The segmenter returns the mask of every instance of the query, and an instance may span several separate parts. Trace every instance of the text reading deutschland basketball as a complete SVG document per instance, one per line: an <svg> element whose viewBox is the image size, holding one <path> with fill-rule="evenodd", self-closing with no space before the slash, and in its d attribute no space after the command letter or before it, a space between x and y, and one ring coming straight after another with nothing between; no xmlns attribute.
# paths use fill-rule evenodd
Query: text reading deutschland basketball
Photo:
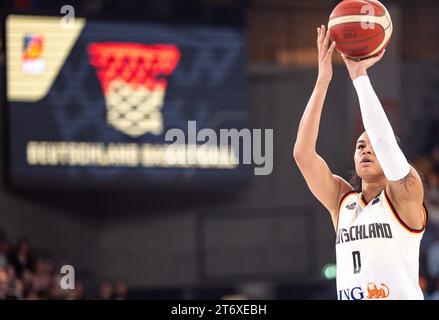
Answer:
<svg viewBox="0 0 439 320"><path fill-rule="evenodd" d="M218 138L217 132L211 129L205 128L197 132L195 121L188 121L187 138L184 131L180 129L171 129L166 132L165 141L172 143L164 144L140 143L113 143L62 141L28 141L26 148L26 154L27 164L31 166L71 166L86 167L90 166L103 167L155 167L170 168L174 167L185 168L199 168L234 169L241 163L255 165L254 171L255 175L269 175L273 169L273 129L240 129L220 129Z"/></svg>

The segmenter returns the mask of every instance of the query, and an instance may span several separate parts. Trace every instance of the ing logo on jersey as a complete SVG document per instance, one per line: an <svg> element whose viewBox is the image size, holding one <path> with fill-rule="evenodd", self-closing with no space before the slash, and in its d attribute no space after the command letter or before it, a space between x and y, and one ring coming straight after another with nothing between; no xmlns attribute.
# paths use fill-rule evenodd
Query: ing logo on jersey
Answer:
<svg viewBox="0 0 439 320"><path fill-rule="evenodd" d="M381 299L386 298L389 296L390 290L388 286L383 283L381 283L381 287L379 289L376 284L372 283L368 283L367 290L368 292L367 299Z"/></svg>
<svg viewBox="0 0 439 320"><path fill-rule="evenodd" d="M376 299L385 299L389 296L390 292L389 287L385 284L383 282L379 288L375 283L369 282L367 285L367 296L361 287L359 286L353 288L349 288L341 290L338 290L338 300L360 300L369 299L367 300Z"/></svg>
<svg viewBox="0 0 439 320"><path fill-rule="evenodd" d="M340 290L338 292L338 300L363 300L364 298L364 292L360 286L357 287Z"/></svg>

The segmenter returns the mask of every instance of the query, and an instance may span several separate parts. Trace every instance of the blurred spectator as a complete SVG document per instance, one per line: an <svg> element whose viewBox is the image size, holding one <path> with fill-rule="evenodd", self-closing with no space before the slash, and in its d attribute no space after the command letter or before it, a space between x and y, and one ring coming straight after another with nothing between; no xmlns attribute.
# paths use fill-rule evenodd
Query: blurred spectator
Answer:
<svg viewBox="0 0 439 320"><path fill-rule="evenodd" d="M31 291L27 292L25 296L25 300L40 300L39 296L38 295L35 291Z"/></svg>
<svg viewBox="0 0 439 320"><path fill-rule="evenodd" d="M103 300L111 300L113 297L113 286L111 282L107 279L102 279L104 280L101 280L99 287L98 299Z"/></svg>
<svg viewBox="0 0 439 320"><path fill-rule="evenodd" d="M429 295L428 294L428 281L426 277L422 275L420 275L419 280L419 284L424 296L424 299L427 299Z"/></svg>
<svg viewBox="0 0 439 320"><path fill-rule="evenodd" d="M17 298L11 284L11 278L10 271L7 266L3 266L5 267L0 268L0 300L16 300Z"/></svg>
<svg viewBox="0 0 439 320"><path fill-rule="evenodd" d="M83 300L86 298L85 293L85 283L80 279L76 279L75 284L75 289L71 290L67 290L67 300Z"/></svg>
<svg viewBox="0 0 439 320"><path fill-rule="evenodd" d="M25 288L23 281L19 279L15 279L14 284L14 288L15 294L17 298L18 299L22 299L24 298L24 294Z"/></svg>
<svg viewBox="0 0 439 320"><path fill-rule="evenodd" d="M437 279L436 277L435 285L435 289L431 295L429 296L429 300L439 300L439 276Z"/></svg>
<svg viewBox="0 0 439 320"><path fill-rule="evenodd" d="M38 296L39 300L47 300L49 299L49 295L48 291L37 291Z"/></svg>
<svg viewBox="0 0 439 320"><path fill-rule="evenodd" d="M41 258L36 261L35 270L32 283L32 288L38 292L49 292L49 290L53 280L53 260L46 258Z"/></svg>
<svg viewBox="0 0 439 320"><path fill-rule="evenodd" d="M0 268L3 268L7 266L8 265L7 260L3 255L0 255Z"/></svg>
<svg viewBox="0 0 439 320"><path fill-rule="evenodd" d="M1 261L5 261L5 263L10 263L12 251L12 246L8 238L4 232L0 232L0 260ZM2 263L0 262L0 263L0 267Z"/></svg>
<svg viewBox="0 0 439 320"><path fill-rule="evenodd" d="M427 254L427 263L429 274L432 278L436 279L439 278L439 233L436 233L436 237L432 244L429 247L426 252Z"/></svg>
<svg viewBox="0 0 439 320"><path fill-rule="evenodd" d="M125 281L121 279L119 279L115 282L114 293L114 299L121 300L126 300L128 295L128 287Z"/></svg>
<svg viewBox="0 0 439 320"><path fill-rule="evenodd" d="M221 299L222 300L249 300L249 299L245 294L241 293L236 293L238 294L232 294L223 296Z"/></svg>
<svg viewBox="0 0 439 320"><path fill-rule="evenodd" d="M53 277L50 285L49 294L49 299L54 300L63 300L67 298L68 294L66 290L62 289L60 284L61 280L61 276L59 275L55 275L57 276Z"/></svg>
<svg viewBox="0 0 439 320"><path fill-rule="evenodd" d="M55 262L48 251L40 248L38 251L38 256L34 257L33 251L29 239L23 236L18 239L16 247L13 247L5 231L0 226L0 300L11 299L43 300L47 299L56 300L83 300L87 297L85 283L83 279L75 279L75 289L71 290L65 290L61 288L61 275L56 272L55 267ZM111 281L107 279L101 281L99 288L98 299L108 300L111 299L127 299L128 293L128 286L124 280L118 279L115 283L114 289Z"/></svg>
<svg viewBox="0 0 439 320"><path fill-rule="evenodd" d="M32 251L30 242L27 237L23 236L18 239L16 247L15 254L12 255L11 259L11 263L15 270L16 274L18 278L22 278L26 270L27 271L34 271L34 259Z"/></svg>
<svg viewBox="0 0 439 320"><path fill-rule="evenodd" d="M436 237L436 235L439 231L439 175L433 172L428 175L427 180L425 192L425 204L428 211L428 221L426 231L423 238L422 243L422 247L428 248L432 244Z"/></svg>
<svg viewBox="0 0 439 320"><path fill-rule="evenodd" d="M430 204L437 206L439 206L439 173L437 172L433 172L428 176L427 181L427 189L426 196Z"/></svg>
<svg viewBox="0 0 439 320"><path fill-rule="evenodd" d="M439 172L439 146L437 141L438 137L436 135L435 140L436 138L436 144L432 149L431 154L431 158L433 170L437 173Z"/></svg>

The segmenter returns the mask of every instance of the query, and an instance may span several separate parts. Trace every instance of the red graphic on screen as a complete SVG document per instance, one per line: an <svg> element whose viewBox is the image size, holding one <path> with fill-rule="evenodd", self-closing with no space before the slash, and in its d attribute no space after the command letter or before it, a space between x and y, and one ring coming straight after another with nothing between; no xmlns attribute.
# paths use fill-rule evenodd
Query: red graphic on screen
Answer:
<svg viewBox="0 0 439 320"><path fill-rule="evenodd" d="M180 60L180 51L176 46L159 44L153 45L146 45L134 43L119 43L108 42L104 43L93 43L88 46L88 51L91 65L95 68L106 98L107 110L107 120L109 124L128 135L135 137L148 133L157 135L163 132L163 123L161 111L167 86L167 80L165 76L171 75Z"/></svg>

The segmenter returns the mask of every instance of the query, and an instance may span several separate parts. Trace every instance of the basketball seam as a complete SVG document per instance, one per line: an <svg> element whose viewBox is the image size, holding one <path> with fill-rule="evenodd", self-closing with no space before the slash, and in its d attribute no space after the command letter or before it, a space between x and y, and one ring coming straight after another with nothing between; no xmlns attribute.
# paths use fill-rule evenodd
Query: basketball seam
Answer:
<svg viewBox="0 0 439 320"><path fill-rule="evenodd" d="M367 16L357 15L346 15L348 16L343 16L335 18L336 19L329 20L328 25L328 29L331 29L339 25L343 25L349 23L360 23L362 24L364 22L368 23L377 24L385 28L386 24L387 22L387 24L391 23L391 21L387 16L377 17L374 16L375 19L372 20L372 22L368 21L364 21L364 17L368 17Z"/></svg>
<svg viewBox="0 0 439 320"><path fill-rule="evenodd" d="M390 22L389 25L384 29L383 27L383 30L371 37L360 40L351 41L347 41L341 42L343 41L337 41L337 44L357 43L366 41L374 38L382 34L386 34L385 33L389 28L391 26ZM341 25L343 24L339 24L336 26ZM347 23L342 23L345 24L349 24ZM348 22L351 23L353 22Z"/></svg>
<svg viewBox="0 0 439 320"><path fill-rule="evenodd" d="M388 45L389 41L390 41L393 30L393 25L390 20L390 24L389 27L391 28L389 37L385 43L381 43L373 52L372 50L372 55L373 55L379 52ZM385 34L384 38L385 40L388 27L385 31Z"/></svg>
<svg viewBox="0 0 439 320"><path fill-rule="evenodd" d="M347 14L349 15L342 15L333 17L329 19L329 21L342 17L354 16L351 14ZM363 16L371 16L368 14L363 14L359 13L361 14L356 14L354 15ZM383 15L375 15L372 17L381 17L386 16L385 12Z"/></svg>

